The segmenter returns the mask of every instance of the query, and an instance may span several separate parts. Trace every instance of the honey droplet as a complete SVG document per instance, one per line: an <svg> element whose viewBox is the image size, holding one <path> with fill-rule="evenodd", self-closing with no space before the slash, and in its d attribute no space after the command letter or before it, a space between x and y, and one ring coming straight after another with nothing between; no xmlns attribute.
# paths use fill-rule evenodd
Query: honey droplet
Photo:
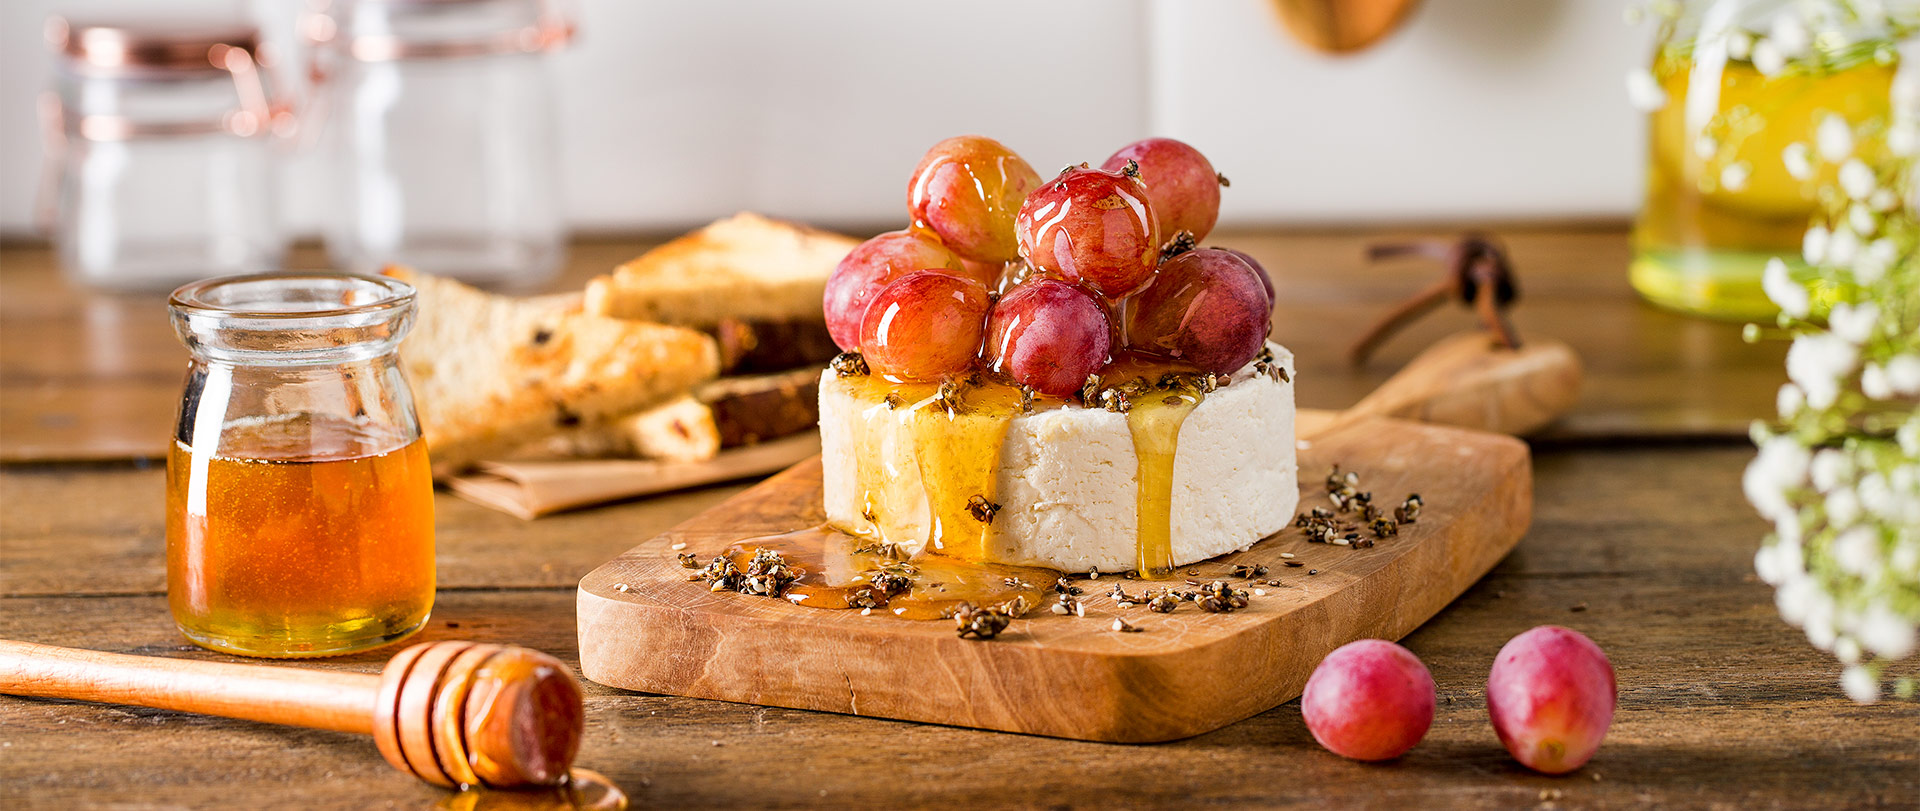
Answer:
<svg viewBox="0 0 1920 811"><path fill-rule="evenodd" d="M514 790L472 787L444 796L434 807L439 811L627 811L631 802L621 789L605 776L587 769L574 768L569 771L567 780L559 786Z"/></svg>

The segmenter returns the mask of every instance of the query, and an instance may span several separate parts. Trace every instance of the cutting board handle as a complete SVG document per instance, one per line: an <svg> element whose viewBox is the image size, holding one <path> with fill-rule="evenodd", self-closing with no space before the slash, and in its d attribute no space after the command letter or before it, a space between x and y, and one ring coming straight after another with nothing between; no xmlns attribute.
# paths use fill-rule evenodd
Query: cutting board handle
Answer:
<svg viewBox="0 0 1920 811"><path fill-rule="evenodd" d="M1520 349L1503 348L1489 332L1471 331L1448 336L1424 351L1382 385L1314 433L1325 433L1362 419L1379 416L1400 418L1519 435L1530 433L1564 414L1577 401L1584 373L1578 355L1565 342L1532 337Z"/></svg>

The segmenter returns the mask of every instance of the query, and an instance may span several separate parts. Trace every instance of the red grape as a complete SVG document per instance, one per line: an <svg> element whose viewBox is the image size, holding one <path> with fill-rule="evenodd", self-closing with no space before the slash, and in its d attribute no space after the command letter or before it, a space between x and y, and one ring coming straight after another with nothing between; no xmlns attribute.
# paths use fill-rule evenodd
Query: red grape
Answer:
<svg viewBox="0 0 1920 811"><path fill-rule="evenodd" d="M1067 396L1080 389L1088 377L1105 365L1111 350L1110 324L1104 307L1095 297L1078 287L1061 281L1041 278L1017 286L996 303L987 324L986 354L994 369L1043 394Z"/></svg>
<svg viewBox="0 0 1920 811"><path fill-rule="evenodd" d="M1244 261L1225 250L1205 248L1181 253L1161 265L1151 284L1130 301L1127 323L1128 345L1141 351L1180 360L1212 373L1229 375L1257 357L1270 327L1271 306L1255 272Z"/></svg>
<svg viewBox="0 0 1920 811"><path fill-rule="evenodd" d="M1183 142L1168 138L1148 138L1123 147L1103 163L1101 169L1119 172L1130 160L1137 163L1141 179L1146 185L1164 238L1170 239L1178 230L1188 230L1197 241L1205 238L1215 224L1220 206L1220 191L1223 180L1210 163L1198 150Z"/></svg>
<svg viewBox="0 0 1920 811"><path fill-rule="evenodd" d="M987 137L971 135L944 139L929 150L915 170L909 184L908 208L912 219L937 234L947 246L963 258L981 262L1005 262L1017 258L1018 248L1013 232L1014 219L1024 199L1042 180L1030 165L1007 147Z"/></svg>
<svg viewBox="0 0 1920 811"><path fill-rule="evenodd" d="M940 269L959 275L967 275L959 258L934 238L919 231L903 230L880 234L856 247L838 264L826 284L823 304L826 322L833 340L843 350L855 350L859 347L861 323L869 302L886 285L904 274L923 269Z"/></svg>
<svg viewBox="0 0 1920 811"><path fill-rule="evenodd" d="M1340 647L1326 657L1310 676L1301 698L1301 713L1315 740L1334 753L1357 760L1384 760L1399 757L1419 742L1430 727L1435 709L1435 685L1428 670L1415 655L1398 645L1381 639L1363 639Z"/></svg>
<svg viewBox="0 0 1920 811"><path fill-rule="evenodd" d="M1227 248L1221 249L1242 259L1258 276L1267 295L1270 310L1275 298L1275 289L1268 271L1255 259L1250 255L1238 250Z"/></svg>
<svg viewBox="0 0 1920 811"><path fill-rule="evenodd" d="M1110 299L1119 299L1139 289L1152 275L1159 258L1161 234L1145 186L1131 174L1082 167L1072 167L1030 194L1020 210L1016 226L1021 252L1031 264L1087 286Z"/></svg>
<svg viewBox="0 0 1920 811"><path fill-rule="evenodd" d="M930 381L965 371L979 352L991 298L986 288L975 280L939 271L912 271L884 287L873 299L863 318L861 348L871 370L893 380Z"/></svg>
<svg viewBox="0 0 1920 811"><path fill-rule="evenodd" d="M1617 700L1616 676L1604 652L1585 635L1559 626L1538 626L1513 638L1499 651L1489 676L1487 688L1488 714L1500 740L1516 760L1530 768L1546 774L1563 774L1583 766L1597 751L1611 723Z"/></svg>

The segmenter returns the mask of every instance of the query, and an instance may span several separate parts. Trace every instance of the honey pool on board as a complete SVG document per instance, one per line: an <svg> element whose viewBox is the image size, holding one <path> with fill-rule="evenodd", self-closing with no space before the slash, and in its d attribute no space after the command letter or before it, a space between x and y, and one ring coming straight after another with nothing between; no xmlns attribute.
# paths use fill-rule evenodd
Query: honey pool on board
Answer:
<svg viewBox="0 0 1920 811"><path fill-rule="evenodd" d="M201 453L177 440L168 454L167 558L170 608L178 626L196 643L219 650L256 656L289 657L333 655L368 648L404 637L424 625L433 602L435 583L431 476L424 443L373 434L342 420L299 415L227 425L218 453Z"/></svg>
<svg viewBox="0 0 1920 811"><path fill-rule="evenodd" d="M1869 60L1830 71L1763 76L1750 62L1729 60L1719 71L1701 70L1690 54L1672 46L1662 48L1652 70L1669 100L1650 117L1645 201L1633 233L1634 254L1630 274L1634 287L1649 300L1674 309L1737 319L1766 318L1778 310L1759 287L1766 261L1777 256L1798 267L1802 240L1815 210L1818 189L1835 187L1835 167L1825 164L1805 180L1789 175L1782 153L1793 143L1815 148L1817 126L1830 114L1851 122L1886 121L1892 78L1898 65ZM1881 147L1878 134L1863 137L1856 152L1870 159ZM1718 78L1717 86L1691 87L1701 77ZM1731 188L1725 181L1730 177L1741 181Z"/></svg>
<svg viewBox="0 0 1920 811"><path fill-rule="evenodd" d="M1060 573L1052 569L971 561L940 554L924 554L907 561L891 555L885 545L822 526L741 541L722 553L738 568L746 571L757 552L764 550L780 553L784 563L800 575L782 592L782 597L797 605L833 609L875 608L906 619L929 620L948 618L960 605L993 606L1023 597L1029 607L1041 606ZM905 592L892 594L878 579L891 574L910 584Z"/></svg>

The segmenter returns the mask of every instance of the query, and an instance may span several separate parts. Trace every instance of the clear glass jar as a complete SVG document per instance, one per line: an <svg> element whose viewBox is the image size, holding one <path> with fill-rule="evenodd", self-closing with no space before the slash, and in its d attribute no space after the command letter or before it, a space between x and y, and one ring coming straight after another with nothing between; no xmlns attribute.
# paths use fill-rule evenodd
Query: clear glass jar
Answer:
<svg viewBox="0 0 1920 811"><path fill-rule="evenodd" d="M546 54L566 43L571 30L548 4L534 0L340 0L315 30L315 55L326 110L322 138L335 191L325 238L333 262L355 272L376 272L387 264L400 264L494 288L533 289L552 279L564 257L566 232L561 209L553 103L554 90Z"/></svg>
<svg viewBox="0 0 1920 811"><path fill-rule="evenodd" d="M1889 113L1889 89L1899 62L1898 26L1886 17L1855 14L1837 3L1799 0L1694 0L1668 6L1675 12L1663 21L1648 80L1637 91L1650 108L1645 200L1633 232L1634 257L1629 274L1634 287L1651 302L1684 312L1741 320L1769 318L1778 310L1761 289L1762 270L1776 256L1802 274L1802 242L1822 195L1837 188L1837 161L1820 161L1822 125L1846 128L1850 152L1870 162L1882 152Z"/></svg>
<svg viewBox="0 0 1920 811"><path fill-rule="evenodd" d="M194 278L278 268L288 244L279 219L276 153L271 134L291 129L291 114L273 102L255 56L259 40L253 28L215 29L182 27L81 25L53 18L47 35L58 56L54 88L42 96L41 111L47 142L41 218L51 231L63 267L73 279L91 286L129 290L166 290Z"/></svg>
<svg viewBox="0 0 1920 811"><path fill-rule="evenodd" d="M302 657L344 654L401 639L424 626L434 600L433 481L410 391L397 360L397 346L413 323L414 290L398 280L321 272L229 277L192 283L175 291L169 303L172 324L192 355L167 468L167 559L169 604L177 627L203 647L249 656Z"/></svg>

